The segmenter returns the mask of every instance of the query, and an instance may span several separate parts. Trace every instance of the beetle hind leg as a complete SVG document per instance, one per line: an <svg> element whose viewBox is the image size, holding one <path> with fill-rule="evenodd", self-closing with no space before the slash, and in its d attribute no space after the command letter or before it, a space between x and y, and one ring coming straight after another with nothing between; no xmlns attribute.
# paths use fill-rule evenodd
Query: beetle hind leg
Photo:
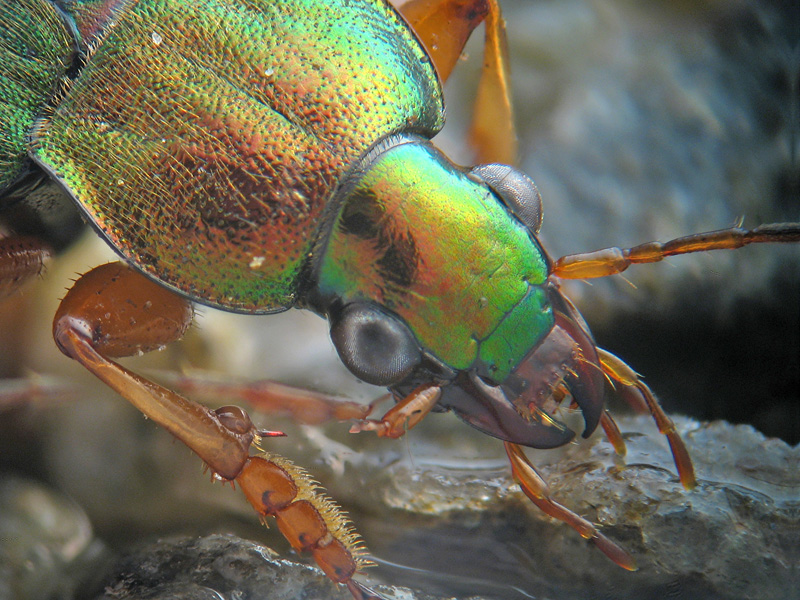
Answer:
<svg viewBox="0 0 800 600"><path fill-rule="evenodd" d="M63 353L77 361L147 416L187 445L213 471L216 479L237 483L259 515L275 517L281 532L296 550L310 551L320 567L335 582L347 585L356 600L375 600L380 598L350 578L366 564L358 537L338 507L319 492L318 487L305 472L284 459L271 455L250 455L251 445L264 437L284 434L257 430L245 411L233 405L212 410L127 370L112 359L150 351L180 338L191 323L192 309L189 302L120 263L110 263L94 269L80 278L63 299L54 319L53 332L57 345Z"/></svg>

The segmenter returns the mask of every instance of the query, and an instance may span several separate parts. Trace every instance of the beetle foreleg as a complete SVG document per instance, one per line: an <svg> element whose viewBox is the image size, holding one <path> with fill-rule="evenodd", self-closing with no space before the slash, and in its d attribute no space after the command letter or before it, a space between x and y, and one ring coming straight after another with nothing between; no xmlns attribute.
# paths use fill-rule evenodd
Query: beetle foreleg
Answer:
<svg viewBox="0 0 800 600"><path fill-rule="evenodd" d="M366 419L353 424L350 430L351 434L365 431L375 431L379 437L399 438L419 423L432 409L438 402L442 394L442 387L437 384L423 384L414 390L391 409L379 420Z"/></svg>
<svg viewBox="0 0 800 600"><path fill-rule="evenodd" d="M574 529L585 539L590 541L616 564L628 570L632 571L637 569L635 562L630 554L601 533L597 529L592 523L576 514L552 499L548 485L526 457L519 445L504 441L505 448L510 461L514 478L519 484L523 492L537 507L550 516L562 521Z"/></svg>
<svg viewBox="0 0 800 600"><path fill-rule="evenodd" d="M600 424L607 438L614 448L618 456L625 456L626 452L626 445L618 426L612 417L608 410L604 410L600 420Z"/></svg>
<svg viewBox="0 0 800 600"><path fill-rule="evenodd" d="M598 354L603 371L613 380L619 384L632 389L643 398L661 433L667 437L678 473L682 484L687 490L696 487L696 480L690 455L672 420L666 415L650 389L627 364L614 355L600 348L597 348Z"/></svg>

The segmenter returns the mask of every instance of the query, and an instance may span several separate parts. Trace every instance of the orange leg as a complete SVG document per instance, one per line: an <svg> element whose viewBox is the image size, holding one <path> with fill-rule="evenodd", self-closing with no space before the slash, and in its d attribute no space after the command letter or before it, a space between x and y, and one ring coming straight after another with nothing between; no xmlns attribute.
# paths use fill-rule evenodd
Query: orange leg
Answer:
<svg viewBox="0 0 800 600"><path fill-rule="evenodd" d="M762 225L751 230L736 227L710 232L695 234L675 239L665 243L652 242L625 249L614 247L590 252L564 256L556 261L553 268L553 275L567 279L585 279L603 277L623 272L631 265L658 262L669 256L720 249L737 249L749 244L760 243L793 243L800 242L800 223L782 223Z"/></svg>
<svg viewBox="0 0 800 600"><path fill-rule="evenodd" d="M550 516L562 521L574 529L585 539L590 541L616 564L628 570L632 571L637 569L634 559L624 550L598 531L595 525L553 500L550 494L549 487L524 454L520 446L509 442L504 442L506 451L511 463L512 473L524 493L537 507Z"/></svg>
<svg viewBox="0 0 800 600"><path fill-rule="evenodd" d="M310 551L324 572L337 583L345 584L357 600L379 600L378 596L352 579L353 574L366 563L358 537L335 504L320 494L317 487L305 473L284 459L264 454L251 456L249 447L264 437L284 434L257 430L244 411L236 407L224 407L213 411L129 371L110 359L145 352L179 339L191 323L192 311L190 303L120 263L110 263L97 268L82 276L64 298L55 316L53 330L57 345L68 356L76 360L129 401L143 413L183 442L203 460L219 479L238 482L250 502L261 516L275 516L281 531L296 549Z"/></svg>
<svg viewBox="0 0 800 600"><path fill-rule="evenodd" d="M620 456L625 456L626 452L626 445L618 426L612 417L608 410L604 410L600 419L600 424L607 438L614 448L616 453Z"/></svg>
<svg viewBox="0 0 800 600"><path fill-rule="evenodd" d="M697 485L692 461L683 441L670 418L666 415L650 389L629 366L616 356L604 350L597 348L598 354L603 371L615 382L635 392L643 398L661 433L667 437L681 482L685 489L692 489Z"/></svg>
<svg viewBox="0 0 800 600"><path fill-rule="evenodd" d="M64 382L56 378L39 376L35 373L23 379L2 380L0 387L0 412L24 406L34 406L41 404L45 406L65 401L74 397L76 390Z"/></svg>
<svg viewBox="0 0 800 600"><path fill-rule="evenodd" d="M39 240L31 237L14 236L0 239L0 300L8 296L18 289L28 279L41 273L43 269L45 260L51 256L51 249Z"/></svg>
<svg viewBox="0 0 800 600"><path fill-rule="evenodd" d="M339 421L365 419L382 398L370 404L364 404L333 397L314 391L269 380L239 383L226 381L213 381L206 378L165 373L163 377L174 388L198 400L213 402L221 398L235 399L258 411L289 416L296 422L309 425L318 425L332 420Z"/></svg>
<svg viewBox="0 0 800 600"><path fill-rule="evenodd" d="M374 431L380 437L399 438L419 423L433 408L438 402L442 394L441 386L436 384L423 384L411 392L408 396L401 400L379 420L367 419L355 423L350 429L350 433L356 433L364 431Z"/></svg>
<svg viewBox="0 0 800 600"><path fill-rule="evenodd" d="M275 517L280 531L297 551L310 552L320 567L328 577L337 583L345 584L357 600L382 600L375 593L352 579L357 570L372 564L363 557L365 550L359 537L338 507L331 500L319 493L317 484L302 470L284 458L267 454L248 458L235 480L254 509L263 517L270 516Z"/></svg>
<svg viewBox="0 0 800 600"><path fill-rule="evenodd" d="M505 26L497 0L408 0L397 7L400 12L412 26L433 60L442 81L446 81L458 60L471 33L481 22L485 23L484 61L470 131L470 141L478 154L478 162L496 162L506 164L516 164L517 144L511 99L509 65Z"/></svg>

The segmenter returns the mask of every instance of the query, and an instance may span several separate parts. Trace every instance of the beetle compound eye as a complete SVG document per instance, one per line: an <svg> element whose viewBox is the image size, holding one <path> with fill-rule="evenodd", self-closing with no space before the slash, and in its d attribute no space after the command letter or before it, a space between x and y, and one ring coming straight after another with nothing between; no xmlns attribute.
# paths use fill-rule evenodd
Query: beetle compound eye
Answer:
<svg viewBox="0 0 800 600"><path fill-rule="evenodd" d="M372 304L366 303L355 303L346 306L338 317L332 320L331 337L342 361L352 373L364 381L375 385L388 386L402 381L421 362L421 353L413 334L403 322Z"/></svg>
<svg viewBox="0 0 800 600"><path fill-rule="evenodd" d="M535 183L526 175L510 166L499 164L476 165L470 172L481 179L494 191L513 214L534 233L538 233L542 223L542 203L541 196Z"/></svg>

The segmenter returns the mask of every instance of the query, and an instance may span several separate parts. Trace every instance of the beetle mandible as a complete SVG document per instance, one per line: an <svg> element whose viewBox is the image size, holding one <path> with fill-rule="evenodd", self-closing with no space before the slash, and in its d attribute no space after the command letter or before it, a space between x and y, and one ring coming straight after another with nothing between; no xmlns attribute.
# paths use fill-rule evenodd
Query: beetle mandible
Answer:
<svg viewBox="0 0 800 600"><path fill-rule="evenodd" d="M69 197L127 264L105 265L81 277L62 302L53 325L58 346L195 451L220 478L237 481L258 514L274 516L294 548L310 551L327 575L362 599L376 596L351 578L361 564L357 540L330 505L314 496L304 473L280 458L250 455L250 444L271 433L257 430L243 411L229 406L213 412L120 367L112 358L148 351L180 338L192 320L191 302L248 314L274 313L293 307L309 309L329 319L332 339L345 365L362 380L390 388L398 404L381 419L361 419L353 429L398 438L432 410L451 410L472 426L504 441L515 478L536 506L569 524L621 566L634 569L634 560L587 521L556 503L519 446L550 448L568 443L575 434L554 418L557 407L574 405L583 412L586 437L600 425L621 452L624 442L602 404L606 377L647 407L670 443L683 486L694 486L692 463L676 430L648 388L624 362L595 346L585 322L559 288L559 280L601 277L672 255L765 242L797 242L800 232L797 224L765 225L750 231L736 228L625 249L613 248L551 261L537 239L543 211L534 182L510 166L515 155L502 20L495 1L411 1L397 11L383 1L180 2L176 0L1 1L0 20L7 32L1 46L0 187L3 205L42 205L42 197ZM442 127L444 111L440 83L450 73L472 28L486 21L486 65L476 111L475 136L489 164L466 169L454 165L428 141ZM12 289L28 274L38 272L48 249L40 239L14 235L2 241L0 260L7 270L0 283ZM460 23L446 39L436 35L439 23Z"/></svg>

